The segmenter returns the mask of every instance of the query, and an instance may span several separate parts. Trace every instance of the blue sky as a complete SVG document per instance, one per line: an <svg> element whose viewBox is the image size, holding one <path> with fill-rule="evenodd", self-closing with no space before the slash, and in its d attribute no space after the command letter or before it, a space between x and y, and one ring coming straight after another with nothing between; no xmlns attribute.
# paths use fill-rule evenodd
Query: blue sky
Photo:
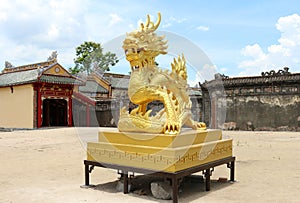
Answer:
<svg viewBox="0 0 300 203"><path fill-rule="evenodd" d="M268 71L272 69L278 70L288 65L291 72L300 72L300 1L292 0L254 0L250 1L224 0L196 1L173 1L151 0L147 1L129 0L110 0L104 1L88 0L84 1L76 0L52 0L48 1L36 0L27 1L9 0L2 0L0 6L0 64L3 64L0 69L4 67L5 60L16 66L43 61L56 49L58 52L58 61L66 68L72 67L75 56L75 47L86 41L94 41L104 44L139 27L138 23L145 21L147 13L156 21L157 12L161 12L162 20L159 30L173 33L186 39L198 46L209 58L214 66L216 72L231 76L260 75L262 71ZM127 72L126 62L121 62L118 67L112 67L111 72Z"/></svg>

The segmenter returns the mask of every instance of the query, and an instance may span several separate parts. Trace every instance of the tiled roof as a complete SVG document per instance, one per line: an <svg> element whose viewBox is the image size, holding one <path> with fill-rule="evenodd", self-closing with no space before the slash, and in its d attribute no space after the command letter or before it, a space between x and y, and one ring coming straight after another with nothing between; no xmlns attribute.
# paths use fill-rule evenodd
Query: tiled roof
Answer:
<svg viewBox="0 0 300 203"><path fill-rule="evenodd" d="M206 81L203 85L207 87L218 85L231 86L240 86L249 85L268 84L272 83L293 82L299 82L300 80L300 73L297 73L288 75L272 76L267 76L261 77L263 76L244 77L224 78L221 79L221 78L209 81Z"/></svg>
<svg viewBox="0 0 300 203"><path fill-rule="evenodd" d="M51 83L62 84L75 84L79 85L82 84L82 81L75 78L59 76L46 75L42 75L40 78L40 81L43 82Z"/></svg>
<svg viewBox="0 0 300 203"><path fill-rule="evenodd" d="M22 71L0 74L0 86L9 86L21 84L26 84L34 82L36 82L39 74L39 70L41 69L32 69L30 70Z"/></svg>
<svg viewBox="0 0 300 203"><path fill-rule="evenodd" d="M7 67L1 72L4 73L8 73L20 71L24 71L32 69L41 69L46 68L54 64L57 64L56 60L52 60L50 61L41 62L37 63L24 65L15 67L14 66L7 68Z"/></svg>
<svg viewBox="0 0 300 203"><path fill-rule="evenodd" d="M105 77L106 80L110 83L112 88L125 89L127 89L129 85L129 80L131 80L127 77L115 77L109 76L111 77Z"/></svg>
<svg viewBox="0 0 300 203"><path fill-rule="evenodd" d="M14 68L13 67L14 71L7 69L10 71L3 71L3 72L0 76L0 87L4 87L16 85L27 84L37 82L43 82L59 84L76 84L80 85L84 82L72 76L66 77L67 76L44 75L42 73L47 70L53 66L57 64L56 62L55 64L51 64L48 66L40 67L42 66L32 68L25 66L18 67Z"/></svg>
<svg viewBox="0 0 300 203"><path fill-rule="evenodd" d="M87 92L108 93L108 90L107 90L100 85L96 82L92 80L87 80L85 85L84 86L80 86L79 89L80 92Z"/></svg>

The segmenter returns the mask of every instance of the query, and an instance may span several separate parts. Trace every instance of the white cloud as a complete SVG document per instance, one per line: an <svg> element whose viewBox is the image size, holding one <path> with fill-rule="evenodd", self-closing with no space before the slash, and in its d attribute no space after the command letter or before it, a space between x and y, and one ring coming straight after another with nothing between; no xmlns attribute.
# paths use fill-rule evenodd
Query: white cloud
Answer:
<svg viewBox="0 0 300 203"><path fill-rule="evenodd" d="M209 80L214 79L215 74L217 73L217 69L215 65L205 63L202 68L199 69L191 68L188 66L187 65L188 77L188 84L192 87L197 86L199 82L203 83L205 80Z"/></svg>
<svg viewBox="0 0 300 203"><path fill-rule="evenodd" d="M176 24L180 24L188 20L186 19L188 18L181 18L179 19L172 16L171 17L165 20L164 23L163 25L162 23L162 28L166 28L170 27L174 25L174 23Z"/></svg>
<svg viewBox="0 0 300 203"><path fill-rule="evenodd" d="M7 14L4 12L0 12L0 21L6 21L7 19Z"/></svg>
<svg viewBox="0 0 300 203"><path fill-rule="evenodd" d="M128 23L119 23L123 21L121 16L117 11L113 11L114 5L109 3L85 1L83 5L82 0L51 0L47 2L36 0L32 0L29 5L28 2L21 0L2 0L0 8L0 50L2 50L0 57L0 72L4 65L4 61L9 61L15 65L22 65L46 60L52 51L58 50L58 61L64 66L69 67L73 65L73 60L75 57L75 48L82 43L89 40L104 43L114 37L125 33L129 30ZM99 8L103 8L104 5L106 9L102 12L99 12Z"/></svg>
<svg viewBox="0 0 300 203"><path fill-rule="evenodd" d="M167 28L171 26L172 24L169 22L162 25L163 28Z"/></svg>
<svg viewBox="0 0 300 203"><path fill-rule="evenodd" d="M115 14L111 14L109 15L111 19L110 20L109 25L110 27L122 21L122 19L119 15Z"/></svg>
<svg viewBox="0 0 300 203"><path fill-rule="evenodd" d="M199 26L195 29L199 30L204 31L209 31L209 27L205 26Z"/></svg>
<svg viewBox="0 0 300 203"><path fill-rule="evenodd" d="M50 39L51 38L54 39L52 38L57 38L58 37L60 33L59 34L59 29L56 25L52 24L54 25L51 25L47 33Z"/></svg>
<svg viewBox="0 0 300 203"><path fill-rule="evenodd" d="M239 63L239 68L245 69L239 74L243 76L248 75L258 75L264 71L269 71L272 69L281 69L286 66L295 69L300 67L300 60L299 56L300 50L300 16L297 14L287 16L279 18L276 24L276 28L281 34L277 44L273 44L268 47L265 53L259 44L249 45L242 49L241 54L251 59L245 60Z"/></svg>
<svg viewBox="0 0 300 203"><path fill-rule="evenodd" d="M190 87L196 87L199 83L200 81L203 82L203 77L202 75L199 71L195 73L194 74L195 77L191 78L192 77L188 77L188 83Z"/></svg>
<svg viewBox="0 0 300 203"><path fill-rule="evenodd" d="M3 67L4 61L9 61L15 65L21 65L38 62L42 60L46 60L53 50L57 50L59 56L65 55L64 51L72 47L73 53L75 55L75 48L83 39L86 32L82 32L84 21L83 15L88 1L83 5L80 0L74 0L71 2L68 0L52 0L48 2L33 0L29 3L26 1L21 1L5 0L1 2L0 11L0 27L1 31L0 36L0 50L4 50L0 57L0 71ZM70 64L73 62L73 57L68 59Z"/></svg>
<svg viewBox="0 0 300 203"><path fill-rule="evenodd" d="M172 16L171 18L170 16L170 21L172 21L178 23L182 23L186 21L187 19L188 18L184 18L178 19Z"/></svg>
<svg viewBox="0 0 300 203"><path fill-rule="evenodd" d="M226 68L220 68L220 72L219 70L220 73L224 73L228 71L228 69Z"/></svg>
<svg viewBox="0 0 300 203"><path fill-rule="evenodd" d="M32 60L29 63L33 63L38 62L42 60L46 61L48 56L50 56L50 55L53 50L45 48L41 48L31 44L18 44L20 45L15 44L12 42L11 44L15 47L12 49L7 49L5 52L5 54L11 56L5 60L11 62L14 66L18 66L26 64L28 64L28 58ZM2 65L4 66L4 61Z"/></svg>
<svg viewBox="0 0 300 203"><path fill-rule="evenodd" d="M254 58L261 58L265 56L265 55L262 50L260 46L257 44L253 44L255 45L248 45L242 50L242 54L245 56L250 56Z"/></svg>

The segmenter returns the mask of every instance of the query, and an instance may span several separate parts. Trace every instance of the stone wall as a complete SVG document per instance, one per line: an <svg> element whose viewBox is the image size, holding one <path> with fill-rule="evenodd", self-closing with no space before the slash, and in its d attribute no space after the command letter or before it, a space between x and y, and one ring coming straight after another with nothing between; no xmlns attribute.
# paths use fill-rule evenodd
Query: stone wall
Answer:
<svg viewBox="0 0 300 203"><path fill-rule="evenodd" d="M261 129L276 130L276 128L282 128L284 127L288 130L292 130L298 127L298 123L297 119L300 114L300 95L262 95L258 96L242 96L226 97L227 110L226 117L226 122L237 122L237 128L242 130L246 130L248 125L252 124L254 129L258 130Z"/></svg>
<svg viewBox="0 0 300 203"><path fill-rule="evenodd" d="M232 126L235 122L236 129L247 130L299 130L300 104L300 73L292 74L286 70L280 74L262 74L262 76L252 77L234 78L222 77L216 76L215 80L209 81L201 85L203 96L203 104L204 120L211 128L228 128L226 126ZM225 118L223 124L218 123L218 119L223 116L219 114L223 114ZM223 108L224 112L221 112Z"/></svg>

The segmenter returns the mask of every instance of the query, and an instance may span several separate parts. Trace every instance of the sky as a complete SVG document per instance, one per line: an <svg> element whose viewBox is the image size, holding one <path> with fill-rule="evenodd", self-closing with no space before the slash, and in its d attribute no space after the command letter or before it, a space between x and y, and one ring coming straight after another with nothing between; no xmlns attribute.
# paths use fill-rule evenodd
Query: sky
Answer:
<svg viewBox="0 0 300 203"><path fill-rule="evenodd" d="M262 71L279 70L289 66L291 72L300 72L300 0L253 0L249 1L235 0L186 1L168 0L104 0L100 1L92 0L26 0L1 0L0 11L0 70L4 68L5 60L16 66L44 61L51 55L52 51L58 51L58 62L67 69L74 66L75 48L85 41L92 41L110 46L112 41L120 41L120 50L122 41L126 33L138 28L140 23L145 21L148 13L155 22L159 11L163 17L158 30L168 37L176 36L189 44L177 42L175 37L169 48L179 51L165 57L171 62L173 55L179 54L181 50L196 54L201 50L208 58L216 72L232 77L261 75ZM111 72L120 73L126 73L130 71L129 66L120 52L120 63L116 66L111 68ZM206 71L195 60L187 58L187 60L194 69L200 69ZM198 77L196 73L191 75L193 80L206 80L205 75ZM177 43L176 48L172 48L172 44ZM199 56L197 60L203 60Z"/></svg>

